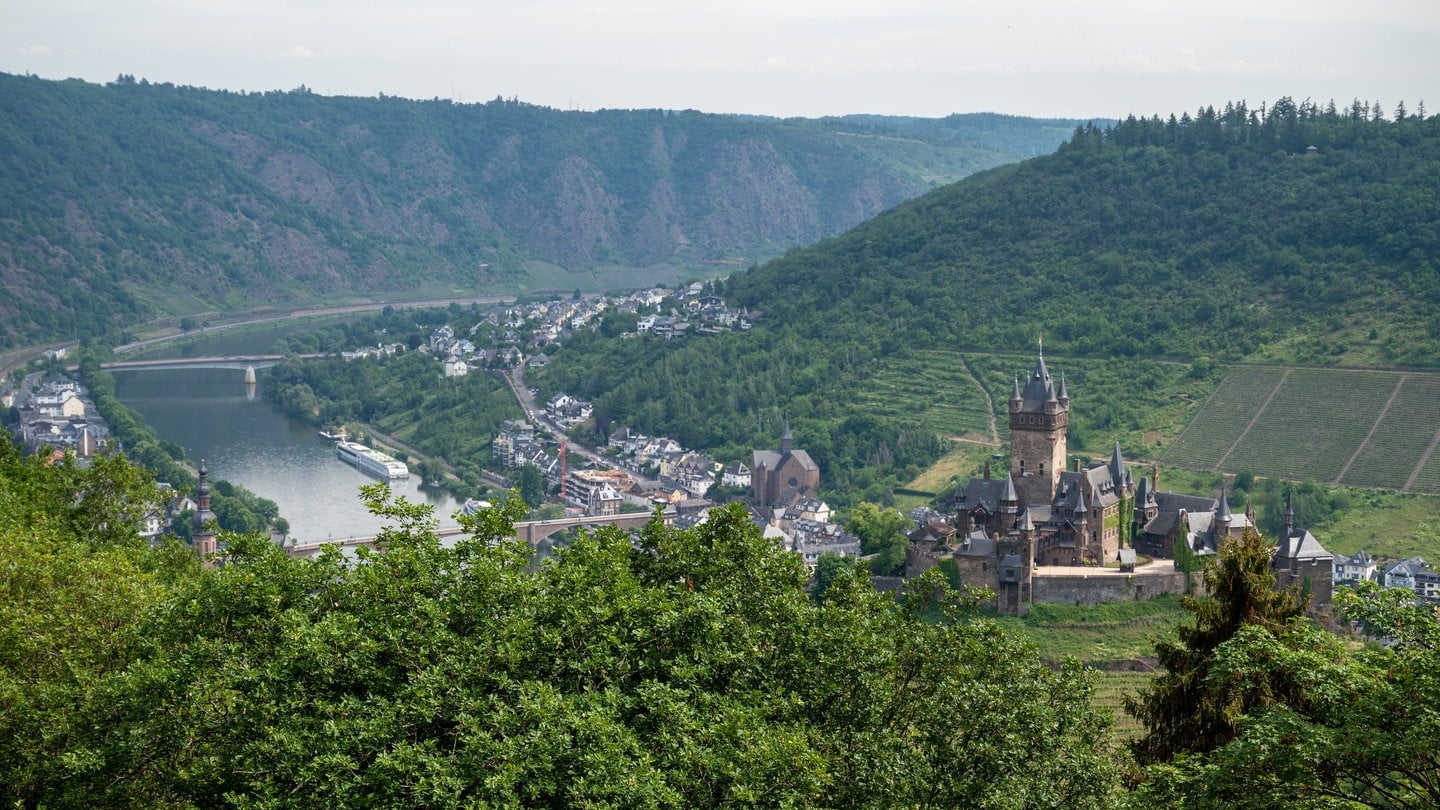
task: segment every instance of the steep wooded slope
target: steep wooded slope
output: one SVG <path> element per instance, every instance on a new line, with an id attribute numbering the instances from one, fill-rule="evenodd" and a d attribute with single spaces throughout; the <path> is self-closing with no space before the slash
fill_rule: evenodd
<path id="1" fill-rule="evenodd" d="M 1032 348 L 1040 331 L 1057 351 L 1082 354 L 1262 357 L 1311 362 L 1434 366 L 1433 341 L 1440 331 L 1440 119 L 1361 120 L 1281 100 L 1263 120 L 1241 107 L 1173 122 L 1130 120 L 1109 131 L 1083 130 L 1055 155 L 983 173 L 898 207 L 832 240 L 735 277 L 729 291 L 737 303 L 763 308 L 785 323 L 804 323 L 814 336 L 875 333 L 866 325 L 883 321 L 886 344 L 988 348 Z"/>
<path id="2" fill-rule="evenodd" d="M 107 86 L 0 74 L 0 276 L 7 294 L 0 302 L 0 345 L 37 337 L 83 337 L 126 326 L 141 318 L 286 302 L 477 290 L 521 291 L 559 283 L 587 287 L 663 280 L 769 256 L 838 232 L 944 181 L 1055 148 L 1074 124 L 986 115 L 930 120 L 869 117 L 787 121 L 662 111 L 566 112 L 497 99 L 486 104 L 322 97 L 304 90 L 245 94 L 119 80 Z"/>
<path id="3" fill-rule="evenodd" d="M 1129 120 L 1110 130 L 1082 129 L 1056 154 L 982 173 L 897 207 L 846 233 L 730 278 L 722 290 L 731 303 L 766 312 L 751 332 L 678 342 L 582 340 L 557 353 L 539 379 L 544 394 L 560 390 L 595 400 L 597 416 L 644 430 L 669 433 L 696 447 L 765 447 L 776 441 L 782 412 L 794 423 L 797 445 L 811 449 L 831 482 L 863 489 L 885 474 L 922 464 L 938 450 L 919 414 L 881 415 L 865 404 L 869 380 L 927 348 L 1034 353 L 1037 334 L 1044 333 L 1046 353 L 1108 357 L 1166 356 L 1194 360 L 1202 377 L 1215 361 L 1258 359 L 1334 364 L 1436 366 L 1440 320 L 1440 119 L 1382 121 L 1281 101 L 1263 119 L 1242 106 L 1173 121 Z M 1137 391 L 1111 394 L 1141 400 L 1153 365 L 1127 360 Z M 1094 438 L 1113 441 L 1114 426 L 1085 423 L 1079 428 L 1108 431 Z M 926 381 L 915 379 L 911 396 L 926 397 Z M 1087 414 L 1112 410 L 1091 401 Z"/>

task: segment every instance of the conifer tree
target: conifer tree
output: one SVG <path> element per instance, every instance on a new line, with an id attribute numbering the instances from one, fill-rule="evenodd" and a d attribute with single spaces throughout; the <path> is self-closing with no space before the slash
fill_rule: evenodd
<path id="1" fill-rule="evenodd" d="M 1126 698 L 1126 711 L 1144 724 L 1145 735 L 1131 745 L 1137 760 L 1144 765 L 1168 761 L 1178 753 L 1207 752 L 1235 738 L 1237 718 L 1262 702 L 1285 697 L 1295 690 L 1285 683 L 1275 683 L 1264 694 L 1208 679 L 1215 650 L 1245 626 L 1255 626 L 1277 636 L 1285 632 L 1303 615 L 1304 602 L 1293 589 L 1278 590 L 1270 565 L 1272 548 L 1262 535 L 1247 528 L 1241 538 L 1222 543 L 1217 564 L 1205 569 L 1206 597 L 1183 596 L 1182 603 L 1195 617 L 1195 624 L 1178 629 L 1178 641 L 1157 643 L 1157 656 L 1165 670 L 1138 698 Z"/>

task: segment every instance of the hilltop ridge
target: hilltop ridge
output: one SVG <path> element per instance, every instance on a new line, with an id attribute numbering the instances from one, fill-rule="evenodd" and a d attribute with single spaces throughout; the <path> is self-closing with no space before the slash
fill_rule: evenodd
<path id="1" fill-rule="evenodd" d="M 867 116 L 781 120 L 664 110 L 561 111 L 498 98 L 484 104 L 319 96 L 302 87 L 289 92 L 241 93 L 150 83 L 123 75 L 107 86 L 0 74 L 0 263 L 7 297 L 0 304 L 0 346 L 27 340 L 97 336 L 144 320 L 291 302 L 336 302 L 387 297 L 635 287 L 727 272 L 845 229 L 918 193 L 978 170 L 1053 150 L 1075 123 L 978 114 L 935 120 Z"/>

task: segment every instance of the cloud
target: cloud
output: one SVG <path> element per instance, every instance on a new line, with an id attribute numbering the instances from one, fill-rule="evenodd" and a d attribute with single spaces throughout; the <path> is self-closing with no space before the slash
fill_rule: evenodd
<path id="1" fill-rule="evenodd" d="M 276 54 L 276 58 L 284 59 L 303 60 L 314 60 L 321 59 L 322 57 L 303 45 L 297 45 Z"/>
<path id="2" fill-rule="evenodd" d="M 53 52 L 48 46 L 42 45 L 33 45 L 24 48 L 20 48 L 18 52 L 22 55 L 29 56 L 48 56 Z"/>

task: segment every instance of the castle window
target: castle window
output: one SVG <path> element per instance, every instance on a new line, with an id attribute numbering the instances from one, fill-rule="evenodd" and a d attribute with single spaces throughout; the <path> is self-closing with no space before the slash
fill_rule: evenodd
<path id="1" fill-rule="evenodd" d="M 1038 476 L 1045 476 L 1045 466 L 1043 462 L 1041 462 L 1039 467 Z"/>

